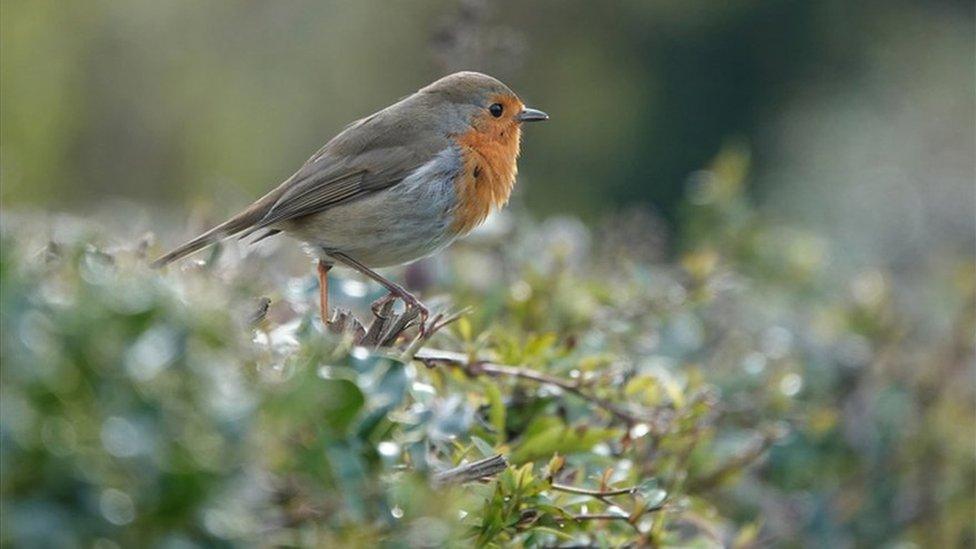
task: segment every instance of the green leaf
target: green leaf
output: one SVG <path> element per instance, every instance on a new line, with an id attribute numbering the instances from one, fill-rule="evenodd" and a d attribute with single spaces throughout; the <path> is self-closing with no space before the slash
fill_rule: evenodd
<path id="1" fill-rule="evenodd" d="M 552 332 L 541 334 L 534 334 L 530 336 L 525 346 L 524 352 L 527 357 L 531 358 L 539 356 L 554 346 L 558 339 L 556 334 Z"/>
<path id="2" fill-rule="evenodd" d="M 646 405 L 652 406 L 658 404 L 661 399 L 661 385 L 655 377 L 648 375 L 638 375 L 629 380 L 624 389 L 624 393 L 627 397 L 638 400 Z"/>
<path id="3" fill-rule="evenodd" d="M 345 433 L 347 429 L 365 403 L 365 397 L 356 384 L 351 381 L 343 379 L 333 379 L 329 380 L 323 380 L 319 389 L 323 415 L 322 420 L 326 426 L 337 433 Z"/>
<path id="4" fill-rule="evenodd" d="M 459 336 L 462 341 L 466 342 L 470 342 L 472 338 L 472 327 L 470 321 L 466 316 L 462 316 L 456 323 L 456 329 Z"/>
<path id="5" fill-rule="evenodd" d="M 367 509 L 363 487 L 366 483 L 366 469 L 362 460 L 362 455 L 358 444 L 352 444 L 342 441 L 334 441 L 326 445 L 325 453 L 330 464 L 336 481 L 340 488 L 340 492 L 346 504 L 346 510 L 357 520 L 363 520 L 367 514 Z"/>
<path id="6" fill-rule="evenodd" d="M 650 479 L 641 483 L 638 488 L 638 492 L 646 502 L 647 506 L 652 507 L 659 505 L 667 498 L 667 492 L 659 487 L 659 482 L 655 479 Z"/>
<path id="7" fill-rule="evenodd" d="M 745 548 L 755 546 L 761 529 L 761 522 L 758 521 L 749 523 L 741 528 L 732 544 L 732 548 Z"/>
<path id="8" fill-rule="evenodd" d="M 565 458 L 557 453 L 555 453 L 549 461 L 546 467 L 546 476 L 551 480 L 562 469 L 565 464 Z"/>
<path id="9" fill-rule="evenodd" d="M 483 457 L 487 457 L 495 455 L 497 453 L 491 445 L 481 438 L 476 436 L 472 436 L 471 440 L 474 445 L 482 455 Z"/>
<path id="10" fill-rule="evenodd" d="M 560 539 L 565 540 L 572 540 L 573 536 L 567 533 L 554 528 L 543 526 L 534 526 L 531 530 L 533 534 L 538 533 L 543 533 L 553 535 Z"/>
<path id="11" fill-rule="evenodd" d="M 517 446 L 511 457 L 511 461 L 517 464 L 544 458 L 558 452 L 563 455 L 567 455 L 589 450 L 597 443 L 616 439 L 623 435 L 619 429 L 584 426 L 571 427 L 567 426 L 558 417 L 546 416 L 536 419 L 527 429 L 523 442 Z"/>
<path id="12" fill-rule="evenodd" d="M 495 430 L 496 439 L 496 443 L 500 444 L 505 442 L 506 438 L 506 411 L 500 390 L 495 384 L 489 381 L 483 384 L 485 388 L 485 394 L 489 404 L 489 422 Z"/>

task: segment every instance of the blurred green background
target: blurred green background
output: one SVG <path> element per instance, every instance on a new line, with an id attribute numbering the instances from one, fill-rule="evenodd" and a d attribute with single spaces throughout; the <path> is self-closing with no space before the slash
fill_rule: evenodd
<path id="1" fill-rule="evenodd" d="M 2 196 L 5 207 L 29 205 L 81 213 L 113 196 L 168 209 L 178 220 L 189 205 L 214 205 L 215 216 L 227 214 L 282 180 L 347 123 L 372 112 L 450 71 L 471 68 L 496 75 L 553 117 L 552 123 L 531 128 L 525 138 L 519 199 L 538 214 L 571 213 L 593 221 L 622 207 L 647 206 L 673 221 L 686 177 L 706 164 L 726 139 L 741 139 L 752 147 L 755 188 L 773 214 L 835 229 L 856 251 L 885 257 L 928 250 L 932 242 L 967 247 L 972 237 L 973 71 L 972 1 L 701 1 L 539 2 L 452 0 L 413 2 L 58 2 L 5 0 L 2 5 Z"/>
<path id="2" fill-rule="evenodd" d="M 662 482 L 675 509 L 658 515 L 651 533 L 620 524 L 576 526 L 577 542 L 698 546 L 948 547 L 973 545 L 976 279 L 974 6 L 972 0 L 494 1 L 48 1 L 0 0 L 0 313 L 4 362 L 0 422 L 4 545 L 116 547 L 150 542 L 172 547 L 245 543 L 366 546 L 447 528 L 505 526 L 481 541 L 550 545 L 557 539 L 522 528 L 524 506 L 492 519 L 491 484 L 446 495 L 418 479 L 393 479 L 406 463 L 420 471 L 466 460 L 475 434 L 487 448 L 538 466 L 559 452 L 583 485 L 616 468 L 616 483 Z M 405 272 L 408 286 L 474 310 L 437 344 L 572 379 L 582 368 L 611 402 L 675 412 L 674 426 L 613 456 L 557 435 L 541 451 L 528 424 L 601 432 L 614 444 L 613 422 L 579 402 L 519 383 L 467 377 L 345 354 L 312 325 L 316 284 L 298 247 L 269 241 L 252 249 L 258 260 L 234 263 L 233 245 L 161 273 L 145 269 L 145 257 L 233 213 L 285 178 L 338 130 L 447 73 L 465 68 L 494 74 L 553 119 L 526 129 L 516 196 L 498 223 Z M 363 310 L 381 291 L 339 273 L 334 304 Z M 273 303 L 262 326 L 246 325 L 261 295 Z M 390 386 L 373 383 L 379 369 L 390 373 Z M 578 513 L 579 501 L 547 500 Z"/>
<path id="3" fill-rule="evenodd" d="M 407 2 L 103 1 L 70 2 L 2 0 L 0 4 L 0 199 L 3 211 L 0 281 L 3 304 L 3 484 L 8 522 L 27 526 L 3 532 L 0 541 L 54 539 L 62 546 L 100 536 L 128 545 L 165 534 L 198 541 L 260 539 L 250 509 L 234 528 L 212 517 L 254 500 L 277 510 L 279 491 L 242 475 L 327 478 L 315 501 L 358 491 L 330 485 L 318 445 L 299 466 L 289 462 L 295 441 L 279 425 L 315 428 L 331 404 L 263 379 L 323 344 L 309 322 L 316 287 L 304 255 L 271 239 L 253 253 L 269 257 L 229 264 L 217 252 L 162 275 L 144 269 L 144 257 L 230 214 L 281 181 L 339 129 L 451 71 L 471 68 L 498 76 L 553 120 L 526 130 L 513 215 L 406 272 L 406 284 L 468 306 L 478 351 L 533 357 L 516 342 L 548 341 L 526 365 L 563 376 L 591 358 L 616 399 L 615 366 L 681 383 L 669 406 L 688 413 L 699 389 L 717 400 L 651 448 L 635 449 L 627 461 L 661 469 L 646 474 L 676 483 L 672 494 L 713 538 L 729 543 L 751 529 L 756 546 L 969 546 L 974 538 L 973 334 L 976 288 L 974 4 L 970 1 L 621 0 L 616 2 L 444 0 Z M 388 526 L 302 515 L 277 526 L 285 531 L 323 528 L 319 542 L 348 535 L 390 536 Z M 500 383 L 509 409 L 552 419 L 565 411 L 547 395 Z M 719 476 L 729 444 L 772 427 L 789 434 Z M 431 410 L 463 393 L 470 420 L 493 383 L 454 379 L 430 399 Z M 410 528 L 426 532 L 425 513 L 453 518 L 452 500 L 418 489 Z M 264 294 L 273 301 L 264 343 L 239 324 Z M 362 308 L 370 287 L 337 274 L 338 305 Z M 568 457 L 584 479 L 618 463 L 586 449 Z M 400 464 L 374 452 L 372 434 L 362 440 L 370 480 Z M 384 432 L 422 447 L 437 436 Z M 599 416 L 568 417 L 574 428 L 602 421 Z M 527 442 L 521 428 L 511 429 L 511 449 Z M 235 491 L 252 485 L 268 492 L 244 497 Z M 309 406 L 302 418 L 279 401 Z M 139 448 L 113 448 L 115 440 L 137 440 Z M 690 529 L 678 512 L 671 533 Z M 215 460 L 217 446 L 234 459 Z"/>

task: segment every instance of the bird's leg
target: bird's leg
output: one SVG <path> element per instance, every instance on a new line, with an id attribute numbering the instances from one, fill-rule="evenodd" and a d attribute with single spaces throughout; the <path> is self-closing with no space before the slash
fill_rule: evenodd
<path id="1" fill-rule="evenodd" d="M 401 298 L 407 306 L 415 309 L 419 312 L 420 322 L 419 328 L 421 335 L 426 335 L 426 325 L 429 314 L 429 310 L 414 295 L 398 284 L 387 279 L 356 260 L 340 252 L 330 252 L 330 256 L 365 275 L 377 282 L 389 291 L 390 295 L 382 298 L 372 305 L 374 312 L 381 308 L 389 299 Z"/>
<path id="2" fill-rule="evenodd" d="M 328 273 L 333 266 L 319 259 L 317 265 L 317 270 L 319 287 L 320 303 L 320 315 L 324 326 L 328 326 L 329 322 L 328 291 Z"/>

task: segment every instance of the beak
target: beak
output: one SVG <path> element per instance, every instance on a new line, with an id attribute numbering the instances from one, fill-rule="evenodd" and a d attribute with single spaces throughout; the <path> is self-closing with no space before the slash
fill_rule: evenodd
<path id="1" fill-rule="evenodd" d="M 517 118 L 520 122 L 541 121 L 549 120 L 549 115 L 542 111 L 530 108 L 525 108 L 518 114 Z"/>

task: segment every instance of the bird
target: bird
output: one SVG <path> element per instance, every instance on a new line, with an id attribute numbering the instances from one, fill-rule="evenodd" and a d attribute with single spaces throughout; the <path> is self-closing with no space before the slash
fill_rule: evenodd
<path id="1" fill-rule="evenodd" d="M 443 77 L 383 109 L 353 122 L 313 154 L 292 176 L 234 216 L 156 259 L 151 265 L 157 269 L 225 239 L 254 237 L 253 243 L 282 233 L 306 244 L 316 258 L 319 293 L 319 313 L 324 324 L 329 325 L 328 273 L 337 263 L 353 269 L 382 285 L 389 293 L 373 304 L 374 313 L 396 298 L 417 311 L 422 334 L 430 311 L 418 298 L 397 283 L 379 274 L 374 269 L 410 263 L 440 251 L 484 222 L 490 213 L 505 206 L 515 186 L 523 123 L 549 120 L 548 113 L 527 106 L 509 87 L 496 78 L 475 71 L 461 71 Z"/>

